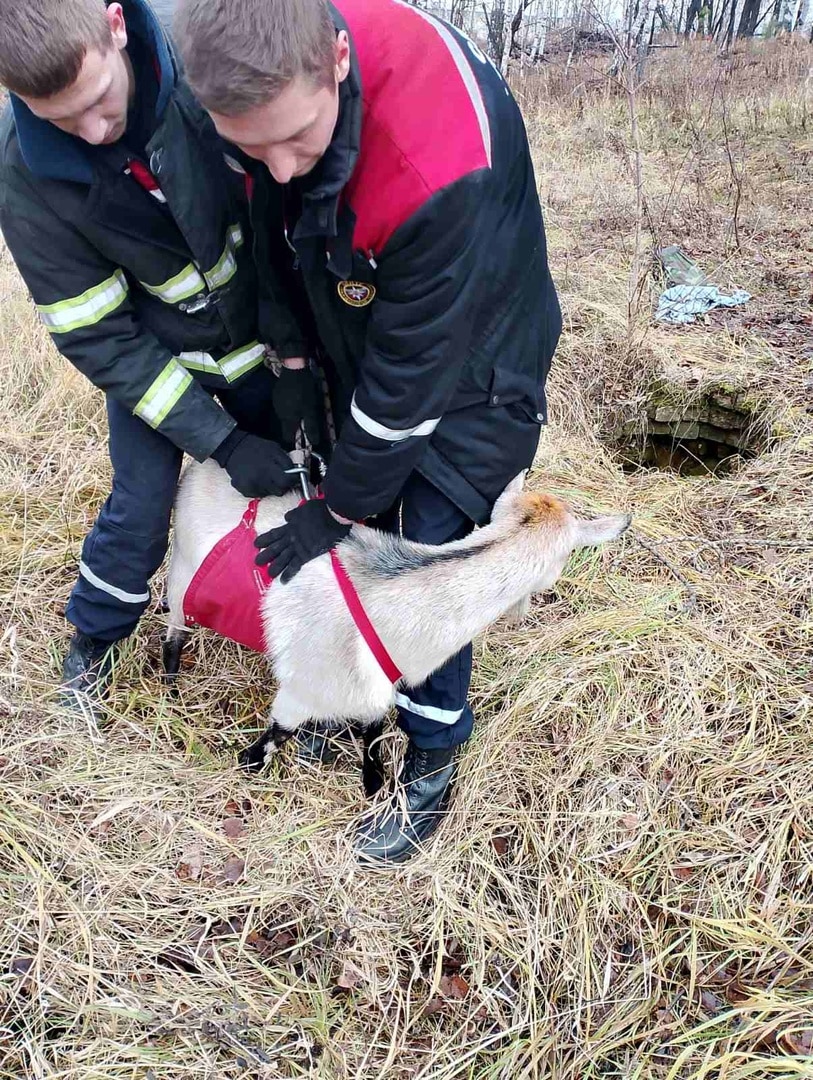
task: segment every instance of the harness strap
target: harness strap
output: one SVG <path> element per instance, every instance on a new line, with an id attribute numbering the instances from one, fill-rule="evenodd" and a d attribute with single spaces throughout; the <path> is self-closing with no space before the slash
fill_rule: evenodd
<path id="1" fill-rule="evenodd" d="M 331 549 L 330 556 L 334 574 L 348 609 L 356 626 L 383 672 L 393 684 L 397 683 L 403 675 L 393 661 L 367 615 L 356 590 L 345 569 L 335 551 Z"/>

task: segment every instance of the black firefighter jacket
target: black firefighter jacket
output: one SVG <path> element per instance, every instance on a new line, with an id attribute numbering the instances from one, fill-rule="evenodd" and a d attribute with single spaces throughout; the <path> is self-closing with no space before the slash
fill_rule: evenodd
<path id="1" fill-rule="evenodd" d="M 198 460 L 205 460 L 235 425 L 202 386 L 227 387 L 262 363 L 264 350 L 257 338 L 257 292 L 248 234 L 245 183 L 227 167 L 215 129 L 180 77 L 168 39 L 144 0 L 123 0 L 136 76 L 138 106 L 150 106 L 145 145 L 132 146 L 130 131 L 113 147 L 92 147 L 37 118 L 14 97 L 0 133 L 0 227 L 57 348 L 94 383 Z"/>
<path id="2" fill-rule="evenodd" d="M 326 497 L 334 511 L 357 520 L 387 510 L 412 470 L 417 469 L 479 523 L 487 521 L 494 501 L 511 478 L 531 463 L 546 414 L 544 384 L 561 329 L 561 313 L 548 267 L 545 235 L 526 134 L 520 112 L 501 76 L 473 43 L 448 25 L 402 0 L 335 0 L 335 25 L 349 31 L 352 57 L 351 74 L 341 86 L 339 119 L 329 151 L 310 175 L 281 187 L 262 166 L 240 159 L 253 174 L 252 213 L 266 324 L 260 330 L 283 357 L 317 352 L 328 376 L 340 430 L 326 484 Z"/>

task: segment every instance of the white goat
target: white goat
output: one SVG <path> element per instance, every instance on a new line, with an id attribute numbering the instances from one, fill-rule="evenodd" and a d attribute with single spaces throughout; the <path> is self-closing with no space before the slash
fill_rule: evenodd
<path id="1" fill-rule="evenodd" d="M 562 501 L 552 495 L 523 491 L 514 481 L 497 501 L 489 524 L 461 540 L 436 547 L 417 543 L 359 525 L 336 549 L 372 624 L 403 676 L 399 687 L 416 686 L 501 615 L 518 607 L 529 594 L 552 587 L 573 549 L 615 539 L 630 525 L 626 514 L 581 521 Z M 360 634 L 340 592 L 328 556 L 309 562 L 289 584 L 275 583 L 263 596 L 263 617 L 268 655 L 278 684 L 267 732 L 240 757 L 245 768 L 261 768 L 267 756 L 305 722 L 352 721 L 365 729 L 365 788 L 374 789 L 380 768 L 368 760 L 370 743 L 380 732 L 381 721 L 394 702 L 396 688 L 384 674 Z M 238 525 L 248 502 L 231 487 L 227 474 L 212 461 L 187 468 L 176 502 L 175 531 L 168 586 L 170 625 L 164 652 L 168 674 L 177 674 L 180 651 L 187 632 L 184 623 L 183 598 L 194 574 L 215 543 Z M 260 500 L 256 523 L 258 534 L 282 524 L 286 513 L 300 501 L 296 494 Z"/>

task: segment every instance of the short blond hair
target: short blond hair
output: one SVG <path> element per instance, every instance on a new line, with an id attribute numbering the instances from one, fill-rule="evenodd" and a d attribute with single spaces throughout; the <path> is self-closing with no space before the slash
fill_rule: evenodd
<path id="1" fill-rule="evenodd" d="M 228 116 L 236 116 L 273 99 L 297 76 L 305 76 L 320 85 L 329 85 L 334 75 L 336 33 L 327 0 L 180 0 L 175 16 L 174 36 L 185 67 L 185 75 L 193 91 L 206 109 Z"/>
<path id="2" fill-rule="evenodd" d="M 103 0 L 0 0 L 0 84 L 16 95 L 33 98 L 47 98 L 68 88 L 77 79 L 87 52 L 94 48 L 105 53 L 113 42 Z"/>

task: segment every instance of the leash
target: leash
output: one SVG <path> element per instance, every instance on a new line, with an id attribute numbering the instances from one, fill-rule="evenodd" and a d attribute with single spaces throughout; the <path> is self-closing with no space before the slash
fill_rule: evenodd
<path id="1" fill-rule="evenodd" d="M 402 673 L 395 664 L 368 616 L 354 585 L 334 548 L 329 553 L 334 576 L 346 605 L 356 627 L 385 676 L 395 685 L 402 677 Z M 309 501 L 315 497 L 322 497 L 313 493 L 310 483 L 310 467 L 304 461 L 285 471 L 299 476 L 303 503 Z M 311 451 L 309 456 L 317 461 L 321 478 L 326 476 L 326 464 L 321 456 Z"/>

